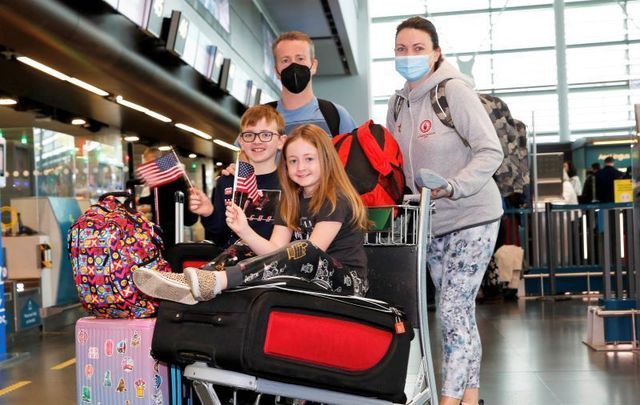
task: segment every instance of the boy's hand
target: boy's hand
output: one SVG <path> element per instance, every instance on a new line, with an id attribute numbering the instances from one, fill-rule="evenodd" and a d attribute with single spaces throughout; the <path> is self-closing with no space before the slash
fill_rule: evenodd
<path id="1" fill-rule="evenodd" d="M 189 194 L 189 207 L 190 211 L 196 214 L 206 217 L 210 216 L 214 212 L 214 207 L 209 197 L 202 191 L 194 187 L 190 189 Z"/>
<path id="2" fill-rule="evenodd" d="M 226 213 L 226 222 L 230 229 L 237 235 L 241 238 L 243 234 L 249 227 L 247 219 L 244 211 L 233 202 L 228 202 L 227 205 L 225 215 Z"/>
<path id="3" fill-rule="evenodd" d="M 234 176 L 235 174 L 235 170 L 236 168 L 235 163 L 231 163 L 229 166 L 221 171 L 221 175 L 228 176 Z"/>

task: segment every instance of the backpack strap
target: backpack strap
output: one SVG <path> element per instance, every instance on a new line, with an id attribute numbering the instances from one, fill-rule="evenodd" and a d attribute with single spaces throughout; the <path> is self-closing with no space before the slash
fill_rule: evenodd
<path id="1" fill-rule="evenodd" d="M 337 150 L 340 159 L 344 167 L 346 167 L 348 160 L 351 148 L 353 137 L 357 135 L 357 129 L 355 129 L 350 133 L 344 133 L 339 135 L 332 138 L 332 142 Z"/>
<path id="2" fill-rule="evenodd" d="M 319 108 L 322 115 L 324 119 L 328 126 L 332 136 L 340 135 L 340 117 L 339 112 L 335 104 L 330 101 L 322 99 L 318 99 Z"/>
<path id="3" fill-rule="evenodd" d="M 392 168 L 388 157 L 384 152 L 379 144 L 371 132 L 371 126 L 375 125 L 371 119 L 357 129 L 357 133 L 358 141 L 365 155 L 375 170 L 385 176 L 391 172 Z"/>
<path id="4" fill-rule="evenodd" d="M 402 109 L 404 99 L 396 94 L 394 100 L 394 121 L 397 121 L 399 114 Z"/>
<path id="5" fill-rule="evenodd" d="M 470 147 L 469 142 L 461 136 L 455 127 L 446 98 L 445 91 L 446 83 L 451 79 L 445 79 L 432 88 L 430 92 L 430 97 L 432 108 L 441 122 L 446 126 L 455 130 L 462 142 L 466 147 Z"/>
<path id="6" fill-rule="evenodd" d="M 335 104 L 330 101 L 322 99 L 318 99 L 319 108 L 322 115 L 324 119 L 328 126 L 332 136 L 340 135 L 340 117 L 339 112 Z M 277 110 L 277 101 L 273 101 L 265 104 L 264 105 L 270 106 Z"/>

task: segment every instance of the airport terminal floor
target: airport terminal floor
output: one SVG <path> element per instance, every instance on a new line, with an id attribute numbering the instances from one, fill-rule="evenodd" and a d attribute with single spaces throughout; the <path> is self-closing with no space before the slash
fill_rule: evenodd
<path id="1" fill-rule="evenodd" d="M 483 343 L 483 356 L 481 376 L 481 396 L 488 405 L 637 405 L 640 388 L 640 356 L 637 352 L 596 352 L 583 344 L 587 326 L 586 308 L 594 303 L 574 298 L 563 300 L 520 299 L 516 301 L 500 301 L 478 305 L 478 324 Z M 10 347 L 12 352 L 22 354 L 19 359 L 0 369 L 0 404 L 76 404 L 75 361 L 73 326 L 58 332 L 41 334 L 33 332 L 22 336 Z M 438 382 L 439 344 L 436 333 L 437 323 L 431 315 L 432 344 Z"/>

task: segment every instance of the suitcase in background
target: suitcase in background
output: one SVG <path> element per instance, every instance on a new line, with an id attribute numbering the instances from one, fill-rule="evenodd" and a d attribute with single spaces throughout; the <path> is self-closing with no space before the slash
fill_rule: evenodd
<path id="1" fill-rule="evenodd" d="M 223 250 L 221 247 L 207 241 L 203 241 L 201 242 L 178 242 L 167 251 L 166 258 L 173 272 L 181 273 L 185 267 L 199 267 L 208 263 L 218 256 Z"/>
<path id="2" fill-rule="evenodd" d="M 167 367 L 150 356 L 151 342 L 156 319 L 98 319 L 94 317 L 86 317 L 77 321 L 75 330 L 77 399 L 77 404 L 109 404 L 152 405 L 169 404 L 169 383 Z"/>

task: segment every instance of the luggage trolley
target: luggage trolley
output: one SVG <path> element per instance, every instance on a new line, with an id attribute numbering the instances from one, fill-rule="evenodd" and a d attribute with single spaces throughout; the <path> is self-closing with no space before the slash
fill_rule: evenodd
<path id="1" fill-rule="evenodd" d="M 429 189 L 423 187 L 420 195 L 407 196 L 403 205 L 373 209 L 370 216 L 376 224 L 374 231 L 368 233 L 365 242 L 369 263 L 370 296 L 375 299 L 384 300 L 402 307 L 416 330 L 414 341 L 412 342 L 409 368 L 407 374 L 415 377 L 415 384 L 408 380 L 404 392 L 410 390 L 406 404 L 438 404 L 429 335 L 427 308 L 426 248 L 430 235 L 430 217 L 433 207 L 431 203 Z M 390 401 L 323 389 L 275 381 L 242 373 L 210 367 L 206 363 L 196 362 L 184 368 L 184 376 L 192 382 L 195 391 L 203 405 L 221 405 L 214 386 L 225 386 L 235 389 L 327 404 L 346 405 L 392 405 Z M 418 352 L 418 361 L 412 361 Z M 387 267 L 376 269 L 386 263 Z M 419 205 L 411 204 L 418 201 Z"/>

